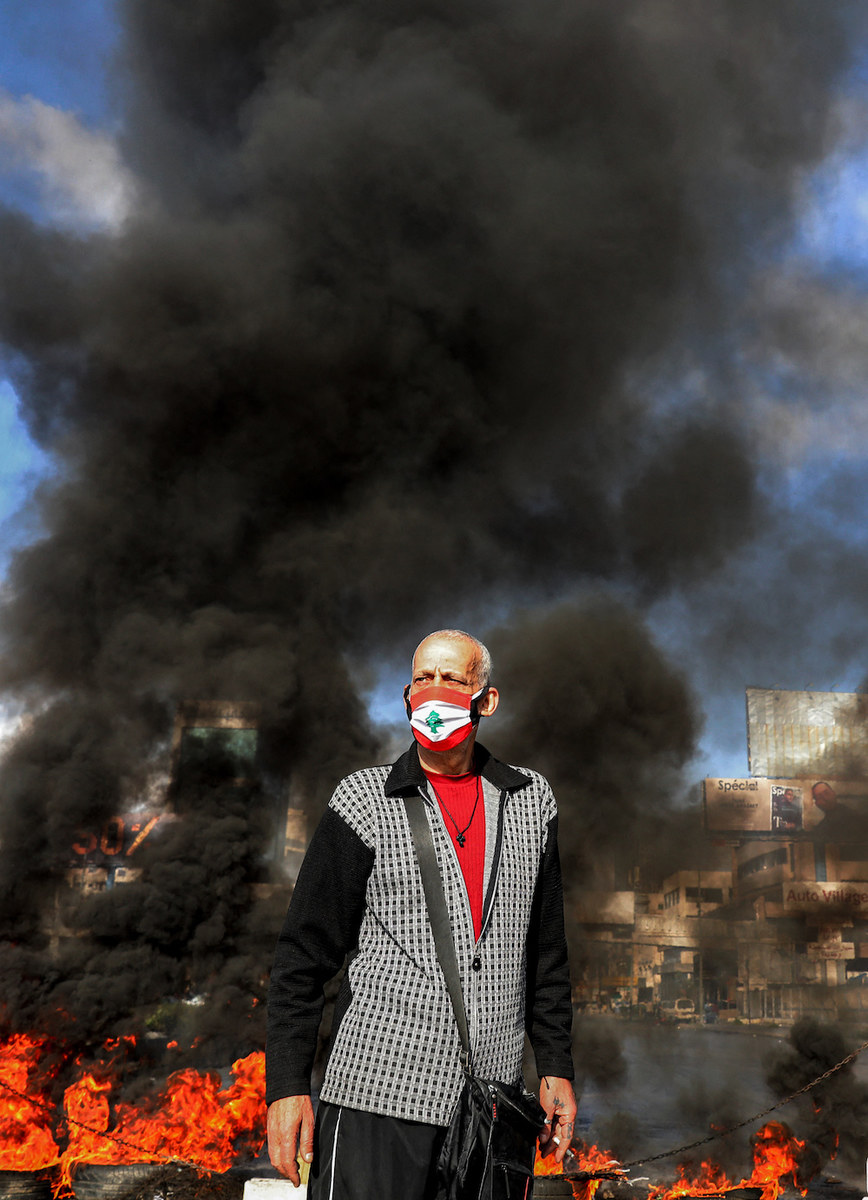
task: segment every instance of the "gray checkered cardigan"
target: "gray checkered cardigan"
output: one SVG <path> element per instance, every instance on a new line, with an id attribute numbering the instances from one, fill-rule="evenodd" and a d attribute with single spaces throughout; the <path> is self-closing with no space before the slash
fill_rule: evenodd
<path id="1" fill-rule="evenodd" d="M 452 924 L 470 1029 L 475 1074 L 512 1082 L 520 1078 L 525 1027 L 530 1035 L 539 1073 L 573 1078 L 570 1050 L 571 1006 L 556 835 L 556 806 L 550 787 L 538 773 L 507 767 L 476 746 L 485 802 L 486 848 L 483 924 L 479 941 L 475 940 L 467 895 L 456 853 L 422 772 L 414 745 L 393 767 L 374 767 L 347 777 L 337 788 L 302 866 L 275 956 L 269 997 L 266 1101 L 309 1091 L 324 985 L 349 954 L 349 963 L 336 1006 L 333 1045 L 320 1097 L 333 1103 L 427 1123 L 447 1124 L 462 1086 L 459 1039 L 453 1011 L 437 957 L 402 797 L 418 790 L 424 796 Z"/>

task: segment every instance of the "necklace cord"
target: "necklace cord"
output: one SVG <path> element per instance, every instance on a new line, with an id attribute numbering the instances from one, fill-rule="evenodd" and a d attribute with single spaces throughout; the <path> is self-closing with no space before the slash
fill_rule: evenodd
<path id="1" fill-rule="evenodd" d="M 459 829 L 458 824 L 437 790 L 436 786 L 430 776 L 427 776 L 437 799 L 442 809 L 449 817 L 456 831 L 456 840 L 460 848 L 464 847 L 466 840 L 466 835 L 472 825 L 478 805 L 480 796 L 480 777 L 476 772 L 476 796 L 470 818 L 464 829 Z"/>

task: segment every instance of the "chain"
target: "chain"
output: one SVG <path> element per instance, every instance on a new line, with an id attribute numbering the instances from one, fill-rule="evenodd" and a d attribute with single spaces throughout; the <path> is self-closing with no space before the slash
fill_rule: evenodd
<path id="1" fill-rule="evenodd" d="M 570 1172 L 570 1178 L 583 1181 L 616 1178 L 631 1168 L 680 1155 L 733 1133 L 756 1122 L 808 1092 L 853 1061 L 868 1048 L 868 1040 L 840 1061 L 790 1095 L 750 1117 L 676 1149 L 663 1152 L 641 1159 L 632 1160 L 617 1166 L 614 1170 L 594 1172 Z"/>
<path id="2" fill-rule="evenodd" d="M 65 1119 L 67 1123 L 113 1142 L 118 1145 L 147 1155 L 169 1165 L 175 1165 L 190 1168 L 201 1173 L 207 1169 L 193 1162 L 174 1156 L 170 1157 L 160 1156 L 140 1145 L 107 1132 L 93 1128 L 67 1115 Z M 0 1078 L 0 1086 L 7 1091 L 54 1116 L 55 1108 L 20 1091 Z"/>
<path id="3" fill-rule="evenodd" d="M 570 1172 L 570 1179 L 588 1181 L 616 1178 L 631 1168 L 683 1154 L 704 1145 L 730 1135 L 747 1126 L 753 1124 L 810 1091 L 856 1059 L 868 1046 L 868 1040 L 820 1075 L 785 1098 L 746 1119 L 675 1149 L 620 1164 L 615 1170 L 592 1172 Z M 200 1172 L 204 1170 L 200 1165 L 181 1158 L 155 1156 L 153 1152 L 137 1144 L 87 1125 L 67 1116 L 67 1122 L 128 1149 L 147 1154 L 167 1164 L 187 1167 Z M 35 1106 L 53 1115 L 55 1110 L 50 1106 L 27 1095 L 1 1079 L 0 1087 Z"/>

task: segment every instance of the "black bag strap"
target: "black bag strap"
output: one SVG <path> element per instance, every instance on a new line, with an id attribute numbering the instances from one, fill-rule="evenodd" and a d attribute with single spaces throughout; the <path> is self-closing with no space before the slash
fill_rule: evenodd
<path id="1" fill-rule="evenodd" d="M 429 918 L 438 958 L 452 1003 L 462 1047 L 462 1062 L 466 1072 L 470 1074 L 471 1060 L 470 1039 L 457 959 L 442 881 L 423 799 L 419 794 L 404 798 L 407 816 L 420 870 Z"/>

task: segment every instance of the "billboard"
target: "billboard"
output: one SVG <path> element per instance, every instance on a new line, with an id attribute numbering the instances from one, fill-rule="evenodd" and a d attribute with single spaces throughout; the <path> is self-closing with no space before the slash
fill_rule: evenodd
<path id="1" fill-rule="evenodd" d="M 132 882 L 141 876 L 141 870 L 130 862 L 142 844 L 153 835 L 159 824 L 173 818 L 169 815 L 135 813 L 118 815 L 107 820 L 100 829 L 80 830 L 70 849 L 66 878 L 70 886 L 86 893 L 101 891 L 107 887 Z"/>
<path id="2" fill-rule="evenodd" d="M 704 807 L 706 828 L 712 832 L 776 833 L 782 836 L 807 835 L 830 843 L 868 840 L 868 782 L 843 781 L 815 776 L 804 778 L 776 779 L 743 778 L 707 778 L 704 783 Z"/>
<path id="3" fill-rule="evenodd" d="M 98 832 L 94 830 L 80 830 L 72 846 L 69 866 L 74 867 L 94 866 L 108 868 L 130 858 L 153 832 L 162 819 L 160 814 L 124 814 L 110 818 Z"/>
<path id="4" fill-rule="evenodd" d="M 838 882 L 794 881 L 783 886 L 783 905 L 786 912 L 810 915 L 829 920 L 843 912 L 861 918 L 868 914 L 868 882 Z"/>
<path id="5" fill-rule="evenodd" d="M 706 827 L 711 831 L 756 832 L 767 832 L 771 830 L 770 790 L 768 780 L 750 779 L 709 778 L 704 781 L 704 810 Z"/>
<path id="6" fill-rule="evenodd" d="M 853 693 L 797 691 L 774 689 L 748 688 L 746 694 L 749 773 L 756 777 L 802 777 L 811 775 L 848 779 L 868 777 L 868 695 Z"/>

